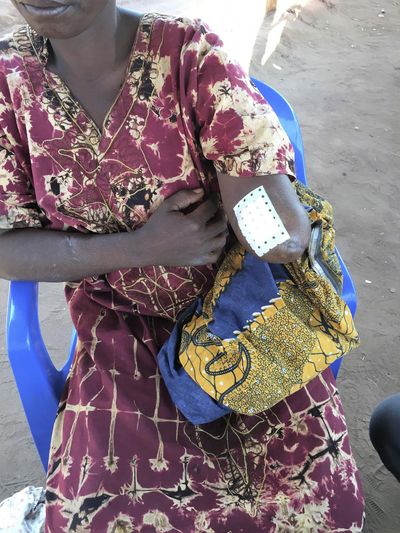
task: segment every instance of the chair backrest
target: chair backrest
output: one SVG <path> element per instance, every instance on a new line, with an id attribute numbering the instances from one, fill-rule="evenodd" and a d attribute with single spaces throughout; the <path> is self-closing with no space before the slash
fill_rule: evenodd
<path id="1" fill-rule="evenodd" d="M 7 340 L 8 354 L 22 402 L 34 440 L 44 467 L 47 468 L 52 430 L 62 390 L 73 358 L 76 341 L 76 332 L 72 334 L 71 344 L 69 357 L 62 370 L 58 371 L 52 363 L 41 335 L 38 313 L 38 282 L 10 282 L 7 324 Z M 304 148 L 299 124 L 291 107 L 279 93 L 260 81 L 253 79 L 254 83 L 277 114 L 294 147 L 295 153 L 295 163 L 297 178 L 305 184 L 307 183 L 304 160 Z M 344 276 L 343 296 L 354 316 L 356 309 L 356 296 L 354 286 L 346 267 L 340 257 Z M 341 359 L 331 366 L 336 378 L 341 362 Z"/>
<path id="2" fill-rule="evenodd" d="M 296 176 L 298 180 L 307 185 L 307 177 L 305 167 L 304 149 L 301 131 L 297 118 L 292 108 L 282 95 L 275 90 L 259 80 L 252 78 L 253 83 L 258 89 L 274 110 L 277 115 L 291 142 L 295 152 L 295 164 Z M 354 284 L 347 268 L 341 257 L 340 252 L 336 249 L 340 261 L 343 274 L 343 287 L 342 296 L 348 305 L 353 316 L 355 315 L 357 306 L 357 298 Z M 330 366 L 336 379 L 343 359 L 339 359 Z"/>

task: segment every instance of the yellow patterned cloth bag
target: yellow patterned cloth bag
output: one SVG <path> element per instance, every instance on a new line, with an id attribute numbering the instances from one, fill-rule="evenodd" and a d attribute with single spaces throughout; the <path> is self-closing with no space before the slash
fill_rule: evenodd
<path id="1" fill-rule="evenodd" d="M 234 411 L 245 414 L 253 414 L 269 408 L 305 385 L 327 367 L 359 344 L 359 339 L 350 310 L 340 296 L 342 288 L 342 274 L 335 248 L 332 205 L 296 180 L 294 186 L 301 202 L 307 210 L 312 227 L 312 236 L 308 250 L 301 259 L 286 265 L 267 264 L 246 251 L 238 243 L 229 251 L 217 274 L 213 287 L 182 328 L 178 349 L 179 361 L 186 372 L 213 400 Z"/>

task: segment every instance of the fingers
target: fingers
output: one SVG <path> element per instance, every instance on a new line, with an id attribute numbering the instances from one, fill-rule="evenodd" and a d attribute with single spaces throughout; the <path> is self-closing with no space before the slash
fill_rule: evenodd
<path id="1" fill-rule="evenodd" d="M 206 224 L 208 221 L 212 219 L 217 212 L 219 208 L 219 201 L 217 195 L 213 195 L 205 201 L 199 206 L 189 215 L 191 219 L 197 222 L 202 225 Z"/>
<path id="2" fill-rule="evenodd" d="M 159 209 L 163 209 L 167 211 L 183 211 L 188 208 L 188 207 L 201 201 L 204 195 L 204 189 L 195 189 L 193 190 L 183 190 L 176 193 L 165 200 L 161 205 Z M 219 209 L 219 200 L 217 195 L 213 194 L 210 198 L 203 202 L 188 215 L 192 220 L 200 225 L 204 225 L 213 218 Z"/>
<path id="3" fill-rule="evenodd" d="M 204 189 L 195 189 L 193 190 L 182 190 L 178 192 L 166 199 L 160 207 L 165 209 L 168 211 L 181 211 L 185 209 L 191 205 L 196 203 L 200 201 L 203 197 L 204 193 Z"/>
<path id="4" fill-rule="evenodd" d="M 220 253 L 225 246 L 227 240 L 228 232 L 226 231 L 217 236 L 213 239 L 210 242 L 210 248 L 212 251 L 216 250 Z"/>
<path id="5" fill-rule="evenodd" d="M 208 239 L 212 239 L 217 236 L 223 233 L 228 234 L 227 218 L 225 212 L 220 208 L 217 212 L 213 219 L 208 222 L 205 229 L 205 237 Z"/>
<path id="6" fill-rule="evenodd" d="M 158 221 L 153 218 L 149 221 L 157 224 L 157 228 L 162 227 L 168 241 L 171 235 L 179 236 L 169 248 L 169 253 L 174 250 L 173 257 L 177 264 L 203 265 L 217 262 L 225 246 L 228 237 L 227 218 L 223 210 L 220 206 L 219 198 L 216 193 L 203 202 L 204 190 L 182 190 L 165 200 L 158 209 Z M 185 210 L 191 206 L 191 212 L 185 214 Z"/>
<path id="7" fill-rule="evenodd" d="M 210 241 L 210 250 L 205 258 L 204 263 L 215 263 L 217 262 L 225 247 L 226 241 L 226 235 L 225 233 Z"/>
<path id="8" fill-rule="evenodd" d="M 224 249 L 227 241 L 228 231 L 226 230 L 221 233 L 208 241 L 207 246 L 208 250 L 204 257 L 202 262 L 206 264 L 210 263 L 214 263 L 217 261 Z"/>

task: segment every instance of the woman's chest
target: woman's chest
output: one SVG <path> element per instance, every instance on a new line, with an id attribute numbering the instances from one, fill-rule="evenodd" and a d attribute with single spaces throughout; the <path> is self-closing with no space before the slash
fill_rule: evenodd
<path id="1" fill-rule="evenodd" d="M 132 229 L 144 223 L 165 198 L 184 188 L 194 188 L 202 185 L 206 182 L 199 152 L 180 117 L 178 101 L 173 93 L 161 86 L 147 98 L 137 98 L 132 87 L 126 87 L 105 117 L 102 130 L 69 93 L 58 92 L 49 88 L 38 102 L 20 114 L 20 119 L 24 124 L 31 174 L 38 204 L 54 227 L 73 227 L 79 230 L 97 232 L 111 232 Z"/>

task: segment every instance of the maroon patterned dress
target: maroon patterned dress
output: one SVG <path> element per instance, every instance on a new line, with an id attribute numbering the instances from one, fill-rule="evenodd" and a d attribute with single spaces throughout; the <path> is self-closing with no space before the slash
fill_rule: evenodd
<path id="1" fill-rule="evenodd" d="M 361 531 L 363 520 L 363 499 L 359 476 L 352 456 L 342 405 L 330 370 L 300 391 L 258 416 L 231 415 L 204 426 L 193 426 L 177 412 L 160 377 L 156 362 L 157 351 L 167 338 L 179 312 L 211 287 L 216 266 L 207 265 L 197 268 L 133 268 L 66 284 L 66 294 L 79 341 L 55 424 L 48 470 L 46 532 L 179 532 L 184 533 Z M 124 84 L 100 132 L 60 79 L 46 69 L 48 42 L 26 27 L 0 42 L 0 228 L 37 228 L 98 233 L 130 231 L 143 225 L 164 199 L 181 189 L 203 187 L 207 192 L 218 189 L 215 169 L 237 177 L 293 172 L 293 151 L 273 112 L 238 65 L 226 56 L 219 38 L 200 22 L 148 13 L 141 20 Z"/>

